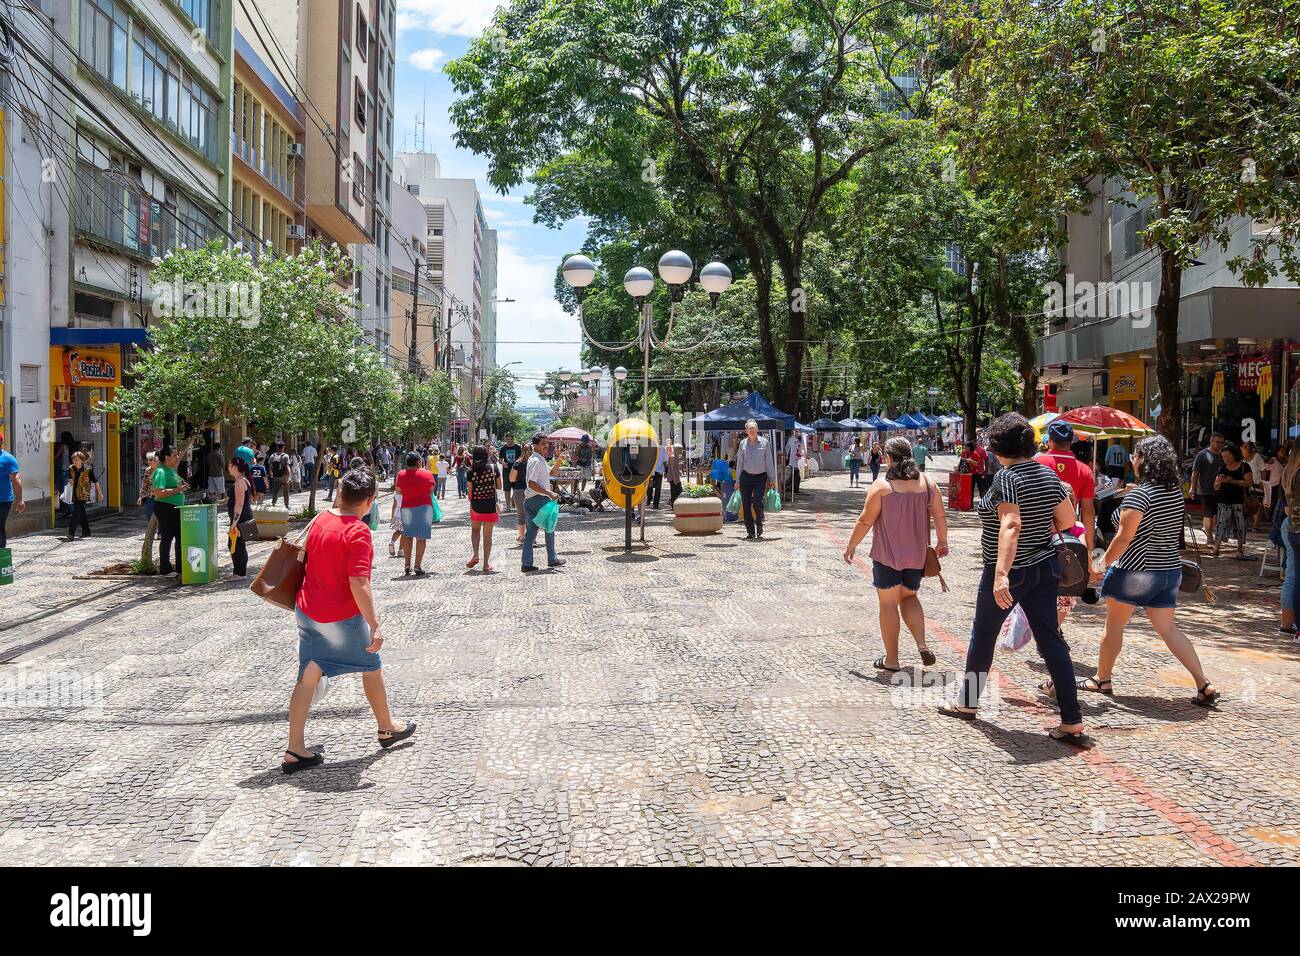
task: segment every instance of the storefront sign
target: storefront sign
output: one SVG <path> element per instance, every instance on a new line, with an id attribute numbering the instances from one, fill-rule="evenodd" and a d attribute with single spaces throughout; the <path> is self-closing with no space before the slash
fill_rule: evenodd
<path id="1" fill-rule="evenodd" d="M 1112 401 L 1142 401 L 1145 382 L 1145 365 L 1141 359 L 1134 361 L 1117 362 L 1111 365 L 1110 380 L 1111 392 L 1110 397 Z"/>
<path id="2" fill-rule="evenodd" d="M 121 385 L 120 350 L 72 348 L 64 348 L 64 367 L 66 384 L 72 387 L 115 386 Z"/>
<path id="3" fill-rule="evenodd" d="M 1244 392 L 1257 392 L 1262 371 L 1266 367 L 1271 367 L 1271 359 L 1266 353 L 1239 357 L 1237 368 L 1237 390 Z"/>

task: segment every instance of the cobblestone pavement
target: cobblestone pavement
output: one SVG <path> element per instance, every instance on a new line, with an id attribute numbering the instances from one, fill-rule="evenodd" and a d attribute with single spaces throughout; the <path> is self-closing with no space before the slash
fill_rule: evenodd
<path id="1" fill-rule="evenodd" d="M 709 864 L 806 863 L 1275 865 L 1300 863 L 1300 818 L 1294 724 L 1300 715 L 1300 648 L 1276 636 L 1277 581 L 1258 578 L 1259 567 L 1224 560 L 1206 565 L 1220 602 L 1189 604 L 1179 615 L 1226 699 L 1217 713 L 1190 706 L 1191 682 L 1146 625 L 1131 630 L 1116 676 L 1116 697 L 1085 699 L 1085 716 L 1099 746 L 1086 754 L 1046 739 L 1056 714 L 1033 690 L 1046 672 L 1032 650 L 998 660 L 997 691 L 973 726 L 941 718 L 932 708 L 962 662 L 977 572 L 974 517 L 955 515 L 948 595 L 927 584 L 923 594 L 938 665 L 913 686 L 895 685 L 869 668 L 881 649 L 868 569 L 845 565 L 840 554 L 864 495 L 839 474 L 808 481 L 801 499 L 770 519 L 763 542 L 738 541 L 735 526 L 706 539 L 674 536 L 665 514 L 651 514 L 649 550 L 624 556 L 618 515 L 563 518 L 559 546 L 570 562 L 562 571 L 522 577 L 517 550 L 497 550 L 497 575 L 469 574 L 465 503 L 453 499 L 432 544 L 428 579 L 402 579 L 398 562 L 379 556 L 374 580 L 389 641 L 382 656 L 395 712 L 421 724 L 412 742 L 381 752 L 357 678 L 340 678 L 310 720 L 308 743 L 325 748 L 326 767 L 288 777 L 278 771 L 297 650 L 291 618 L 229 581 L 198 589 L 151 582 L 78 580 L 75 575 L 138 553 L 139 525 L 102 521 L 90 542 L 68 545 L 47 534 L 16 541 L 17 583 L 0 594 L 0 858 L 11 864 Z M 1093 672 L 1101 620 L 1099 608 L 1079 607 L 1066 626 L 1081 675 Z"/>

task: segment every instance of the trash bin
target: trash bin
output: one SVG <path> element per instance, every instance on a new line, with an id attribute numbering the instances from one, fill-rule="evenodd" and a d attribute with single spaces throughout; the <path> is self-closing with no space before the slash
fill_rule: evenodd
<path id="1" fill-rule="evenodd" d="M 13 568 L 12 549 L 4 548 L 0 550 L 0 586 L 12 584 L 14 580 L 13 573 Z"/>
<path id="2" fill-rule="evenodd" d="M 216 506 L 211 504 L 180 506 L 181 546 L 181 579 L 183 584 L 189 585 L 213 583 L 217 578 L 216 544 L 217 538 Z"/>
<path id="3" fill-rule="evenodd" d="M 972 494 L 973 476 L 969 473 L 953 471 L 949 473 L 949 495 L 948 506 L 950 510 L 959 511 L 970 511 L 972 507 Z"/>

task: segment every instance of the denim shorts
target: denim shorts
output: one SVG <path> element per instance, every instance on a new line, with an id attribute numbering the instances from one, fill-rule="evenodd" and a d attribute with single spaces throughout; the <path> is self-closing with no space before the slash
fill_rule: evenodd
<path id="1" fill-rule="evenodd" d="M 919 591 L 923 575 L 923 569 L 895 569 L 878 561 L 872 560 L 872 575 L 874 588 L 887 589 L 900 585 L 911 591 Z"/>
<path id="2" fill-rule="evenodd" d="M 1182 577 L 1181 569 L 1158 571 L 1137 571 L 1111 567 L 1104 576 L 1100 591 L 1101 596 L 1114 599 L 1122 603 L 1138 607 L 1163 609 L 1176 607 L 1178 592 Z"/>
<path id="3" fill-rule="evenodd" d="M 381 669 L 380 655 L 366 651 L 371 642 L 371 632 L 363 617 L 359 614 L 351 618 L 329 623 L 316 622 L 296 607 L 295 612 L 299 630 L 299 679 L 309 663 L 314 661 L 326 677 L 332 678 L 340 674 L 374 671 Z"/>

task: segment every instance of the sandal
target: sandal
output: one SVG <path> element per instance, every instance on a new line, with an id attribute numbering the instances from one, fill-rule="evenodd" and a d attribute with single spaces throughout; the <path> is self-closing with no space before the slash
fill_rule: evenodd
<path id="1" fill-rule="evenodd" d="M 882 670 L 891 673 L 896 673 L 901 671 L 902 667 L 890 667 L 885 664 L 885 657 L 882 655 L 873 662 L 873 667 L 878 670 Z"/>
<path id="2" fill-rule="evenodd" d="M 412 721 L 407 721 L 404 728 L 394 731 L 386 731 L 380 732 L 377 736 L 378 742 L 381 747 L 385 749 L 400 741 L 408 738 L 413 735 L 416 729 L 416 723 Z"/>
<path id="3" fill-rule="evenodd" d="M 285 753 L 297 758 L 293 761 L 282 761 L 281 768 L 285 774 L 293 774 L 300 770 L 318 766 L 324 762 L 324 756 L 319 753 L 313 753 L 309 755 L 303 755 L 287 749 Z"/>
<path id="4" fill-rule="evenodd" d="M 1215 707 L 1222 696 L 1216 689 L 1210 694 L 1205 693 L 1206 688 L 1212 687 L 1212 682 L 1207 681 L 1202 687 L 1198 688 L 1196 695 L 1192 702 L 1197 706 L 1208 707 Z"/>
<path id="5" fill-rule="evenodd" d="M 493 567 L 489 564 L 484 563 L 481 573 L 485 574 L 489 574 L 494 572 Z"/>
<path id="6" fill-rule="evenodd" d="M 1037 687 L 1038 691 L 1044 695 L 1054 700 L 1056 699 L 1056 694 L 1053 680 L 1048 680 L 1038 684 Z"/>
<path id="7" fill-rule="evenodd" d="M 1053 739 L 1060 742 L 1083 749 L 1092 749 L 1095 745 L 1094 741 L 1083 732 L 1069 732 L 1062 730 L 1059 726 L 1048 731 L 1048 735 Z"/>
<path id="8" fill-rule="evenodd" d="M 936 665 L 937 660 L 936 655 L 927 647 L 920 647 L 919 652 L 923 665 L 928 667 Z"/>
<path id="9" fill-rule="evenodd" d="M 1080 690 L 1100 693 L 1109 696 L 1113 696 L 1113 683 L 1110 679 L 1102 680 L 1095 677 L 1087 677 L 1076 682 L 1076 687 Z"/>
<path id="10" fill-rule="evenodd" d="M 413 570 L 408 566 L 404 568 L 403 576 L 410 576 Z"/>
<path id="11" fill-rule="evenodd" d="M 467 569 L 471 569 L 478 565 L 479 561 L 479 557 L 474 557 L 469 561 L 467 562 L 465 566 Z"/>
<path id="12" fill-rule="evenodd" d="M 416 576 L 424 576 L 427 572 L 421 567 L 418 566 L 414 568 L 413 574 Z"/>
<path id="13" fill-rule="evenodd" d="M 940 706 L 937 710 L 941 715 L 957 719 L 968 721 L 975 721 L 977 718 L 977 711 L 963 709 L 954 704 L 947 704 Z"/>

